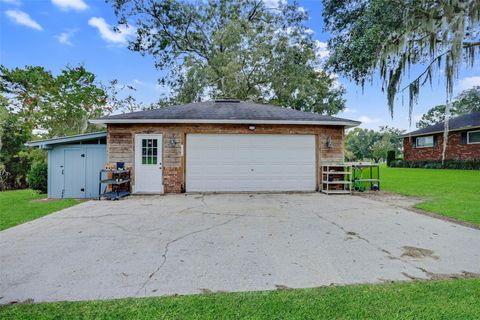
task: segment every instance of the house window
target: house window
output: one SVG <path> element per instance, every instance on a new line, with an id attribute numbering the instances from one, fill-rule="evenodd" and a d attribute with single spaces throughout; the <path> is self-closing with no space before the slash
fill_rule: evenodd
<path id="1" fill-rule="evenodd" d="M 156 165 L 157 163 L 157 154 L 158 148 L 157 143 L 157 139 L 142 139 L 142 164 L 149 165 Z"/>
<path id="2" fill-rule="evenodd" d="M 476 131 L 471 131 L 467 133 L 467 143 L 470 144 L 480 144 L 480 130 Z"/>
<path id="3" fill-rule="evenodd" d="M 434 137 L 432 136 L 426 136 L 422 137 L 417 137 L 416 140 L 416 147 L 433 147 L 434 143 Z"/>

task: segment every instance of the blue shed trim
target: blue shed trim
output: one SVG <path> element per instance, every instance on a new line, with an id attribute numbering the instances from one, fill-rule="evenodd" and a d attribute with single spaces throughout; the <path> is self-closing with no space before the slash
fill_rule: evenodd
<path id="1" fill-rule="evenodd" d="M 102 132 L 98 132 L 82 134 L 70 136 L 54 138 L 42 140 L 32 141 L 26 143 L 25 146 L 44 148 L 48 148 L 51 146 L 58 144 L 66 144 L 74 142 L 78 142 L 92 140 L 101 138 L 105 138 L 107 136 L 107 132 L 103 131 Z"/>

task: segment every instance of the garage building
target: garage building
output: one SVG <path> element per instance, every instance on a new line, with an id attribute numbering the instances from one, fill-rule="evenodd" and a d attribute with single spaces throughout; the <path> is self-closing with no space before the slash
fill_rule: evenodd
<path id="1" fill-rule="evenodd" d="M 356 121 L 273 106 L 235 100 L 216 100 L 102 117 L 90 122 L 107 125 L 107 161 L 111 163 L 122 162 L 132 169 L 132 192 L 137 193 L 224 192 L 259 191 L 314 191 L 319 189 L 320 169 L 321 163 L 341 162 L 344 158 L 344 129 L 361 124 Z"/>

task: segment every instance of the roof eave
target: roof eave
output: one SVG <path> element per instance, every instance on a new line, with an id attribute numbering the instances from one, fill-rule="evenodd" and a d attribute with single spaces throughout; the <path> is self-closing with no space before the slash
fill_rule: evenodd
<path id="1" fill-rule="evenodd" d="M 399 137 L 403 138 L 414 137 L 430 135 L 434 134 L 443 133 L 444 131 L 442 130 L 440 131 L 436 131 L 420 133 L 415 134 L 414 132 L 405 134 Z M 476 126 L 470 126 L 462 127 L 454 129 L 449 129 L 448 131 L 450 132 L 467 130 L 474 129 L 479 129 L 480 127 L 480 125 Z"/>
<path id="2" fill-rule="evenodd" d="M 168 124 L 169 123 L 189 123 L 218 124 L 274 124 L 319 125 L 344 126 L 348 128 L 355 127 L 362 123 L 358 121 L 343 120 L 339 121 L 312 121 L 290 120 L 245 120 L 237 119 L 233 120 L 229 119 L 222 120 L 210 119 L 94 119 L 89 121 L 91 124 L 127 124 L 150 123 Z"/>
<path id="3" fill-rule="evenodd" d="M 86 141 L 106 137 L 107 133 L 104 131 L 98 132 L 71 136 L 40 140 L 27 142 L 25 145 L 31 147 L 47 148 L 52 145 L 59 144 L 65 144 L 71 142 Z"/>

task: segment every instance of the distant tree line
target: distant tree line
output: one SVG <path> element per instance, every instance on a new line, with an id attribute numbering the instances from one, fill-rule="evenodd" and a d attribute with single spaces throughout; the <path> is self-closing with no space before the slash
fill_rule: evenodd
<path id="1" fill-rule="evenodd" d="M 345 136 L 345 157 L 347 161 L 353 161 L 372 160 L 377 163 L 381 160 L 386 160 L 388 151 L 394 150 L 397 155 L 401 155 L 403 143 L 400 137 L 406 131 L 387 126 L 383 126 L 377 131 L 371 129 L 355 128 L 347 132 Z"/>

